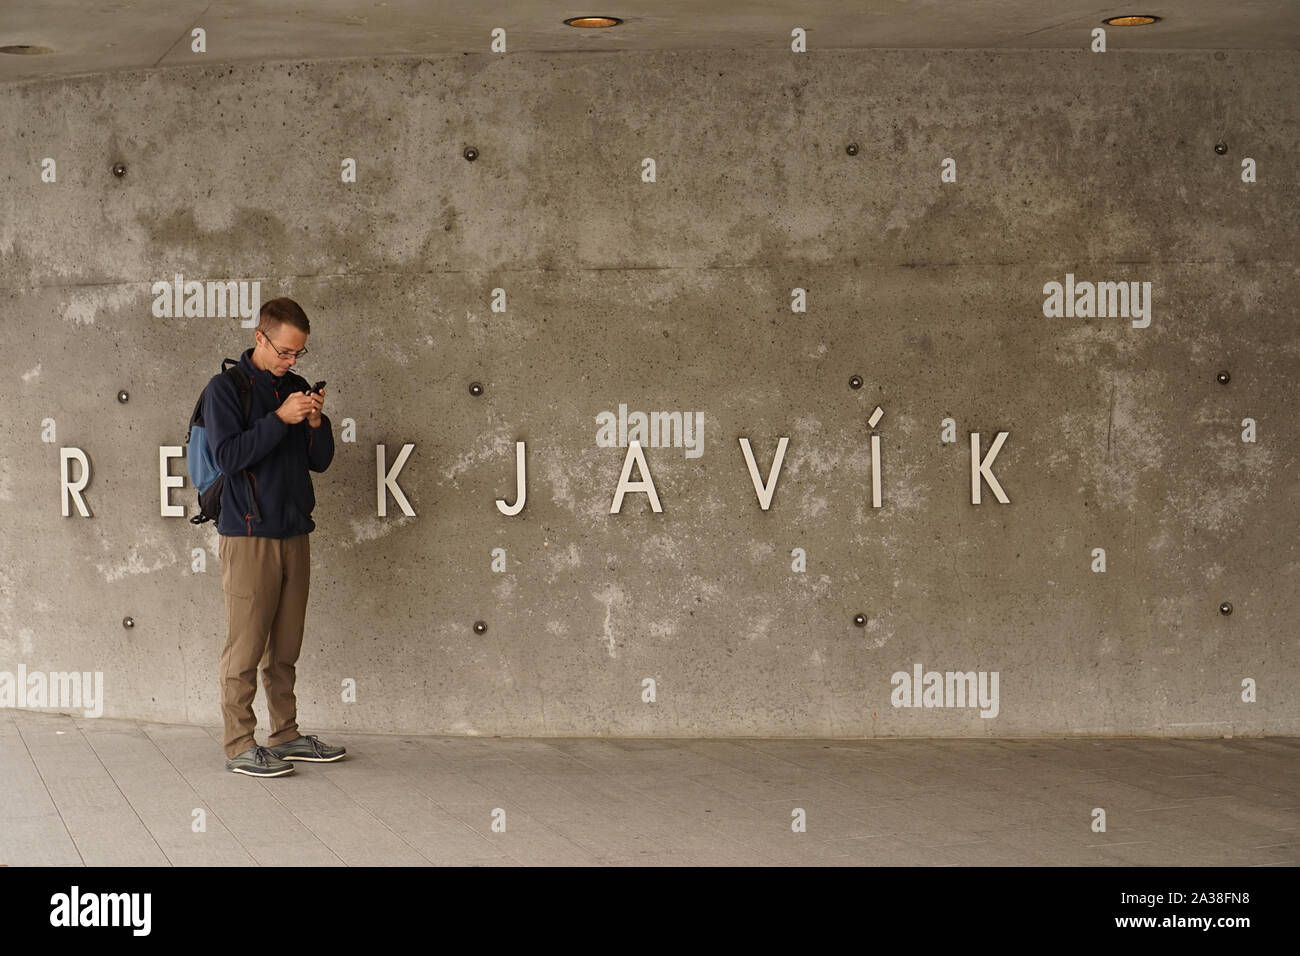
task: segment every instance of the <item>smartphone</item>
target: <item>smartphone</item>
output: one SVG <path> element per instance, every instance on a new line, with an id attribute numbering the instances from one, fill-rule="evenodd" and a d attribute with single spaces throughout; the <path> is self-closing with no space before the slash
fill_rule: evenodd
<path id="1" fill-rule="evenodd" d="M 323 380 L 322 380 L 315 383 L 309 391 L 310 392 L 319 392 L 327 383 Z"/>

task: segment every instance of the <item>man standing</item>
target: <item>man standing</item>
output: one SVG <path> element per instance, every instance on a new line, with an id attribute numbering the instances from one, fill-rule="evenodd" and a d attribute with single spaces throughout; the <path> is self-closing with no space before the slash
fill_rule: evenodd
<path id="1" fill-rule="evenodd" d="M 346 750 L 299 734 L 294 687 L 310 581 L 310 536 L 315 498 L 309 471 L 324 472 L 332 461 L 334 447 L 330 419 L 322 414 L 324 391 L 309 392 L 310 384 L 291 370 L 305 353 L 310 324 L 301 307 L 289 298 L 278 298 L 261 305 L 254 347 L 243 352 L 238 368 L 251 384 L 251 414 L 245 422 L 238 389 L 227 372 L 213 376 L 204 394 L 203 413 L 211 452 L 225 477 L 217 526 L 228 624 L 227 639 L 219 663 L 227 770 L 267 778 L 294 772 L 292 761 L 330 762 L 342 758 Z M 259 660 L 272 727 L 266 748 L 256 744 L 253 705 Z"/>

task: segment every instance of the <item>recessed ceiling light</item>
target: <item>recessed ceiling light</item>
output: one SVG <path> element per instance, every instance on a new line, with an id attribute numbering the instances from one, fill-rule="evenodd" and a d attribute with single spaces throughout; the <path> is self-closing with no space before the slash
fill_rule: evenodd
<path id="1" fill-rule="evenodd" d="M 1157 16 L 1145 15 L 1127 15 L 1108 18 L 1102 21 L 1103 24 L 1115 26 L 1123 26 L 1146 25 L 1159 21 L 1161 18 Z"/>
<path id="2" fill-rule="evenodd" d="M 623 22 L 621 19 L 613 17 L 595 16 L 584 16 L 569 18 L 563 21 L 566 25 L 583 28 L 598 28 L 611 27 Z"/>
<path id="3" fill-rule="evenodd" d="M 11 45 L 0 46 L 0 53 L 6 54 L 29 55 L 35 55 L 53 53 L 53 49 L 48 47 L 28 44 L 17 44 Z"/>

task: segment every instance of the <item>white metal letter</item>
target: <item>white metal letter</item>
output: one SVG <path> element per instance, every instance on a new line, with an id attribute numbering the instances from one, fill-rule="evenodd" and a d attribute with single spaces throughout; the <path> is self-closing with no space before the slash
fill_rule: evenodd
<path id="1" fill-rule="evenodd" d="M 90 476 L 90 467 L 87 457 L 81 449 L 73 447 L 62 447 L 60 451 L 62 497 L 62 516 L 70 516 L 70 496 L 75 497 L 78 510 L 82 517 L 91 517 L 80 492 L 88 483 Z M 69 462 L 74 459 L 80 462 L 82 469 L 81 476 L 75 484 L 69 481 Z"/>
<path id="2" fill-rule="evenodd" d="M 403 447 L 392 468 L 385 474 L 385 445 L 377 445 L 378 517 L 385 517 L 387 500 L 386 491 L 390 491 L 406 516 L 416 516 L 407 499 L 396 483 L 397 476 L 415 446 L 411 443 L 406 443 Z"/>
<path id="3" fill-rule="evenodd" d="M 988 482 L 999 502 L 1009 504 L 1009 500 L 990 469 L 992 463 L 1010 432 L 999 432 L 987 456 L 981 462 L 980 457 L 980 433 L 971 433 L 971 488 L 973 504 L 981 504 L 981 476 Z"/>
<path id="4" fill-rule="evenodd" d="M 174 476 L 169 473 L 168 463 L 169 459 L 182 457 L 184 451 L 181 446 L 159 446 L 160 487 L 160 515 L 164 517 L 175 516 L 184 517 L 185 511 L 183 505 L 170 504 L 168 488 L 184 487 L 184 476 Z"/>

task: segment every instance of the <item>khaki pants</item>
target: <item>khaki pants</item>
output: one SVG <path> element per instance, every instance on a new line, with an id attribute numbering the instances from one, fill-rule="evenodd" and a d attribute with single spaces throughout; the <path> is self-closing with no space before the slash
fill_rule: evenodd
<path id="1" fill-rule="evenodd" d="M 272 728 L 266 746 L 279 745 L 300 736 L 296 720 L 295 667 L 301 647 L 310 577 L 309 534 L 282 539 L 254 536 L 220 536 L 219 550 L 228 623 L 227 640 L 219 662 L 225 753 L 230 758 L 254 746 L 256 721 L 252 706 L 256 691 L 256 675 L 260 664 Z"/>

